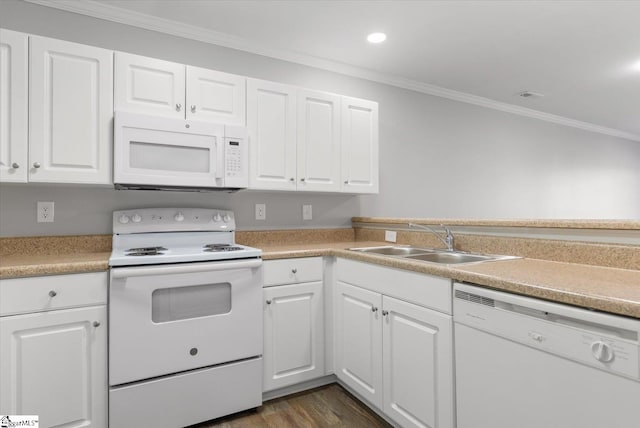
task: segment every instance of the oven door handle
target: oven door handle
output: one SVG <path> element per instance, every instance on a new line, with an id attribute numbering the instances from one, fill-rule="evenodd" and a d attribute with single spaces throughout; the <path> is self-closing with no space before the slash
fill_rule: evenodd
<path id="1" fill-rule="evenodd" d="M 260 267 L 262 263 L 262 259 L 254 259 L 252 260 L 215 262 L 209 263 L 189 263 L 185 264 L 160 266 L 156 265 L 152 267 L 141 267 L 111 268 L 111 274 L 112 278 L 125 278 L 141 276 L 147 276 L 173 274 L 193 273 L 217 271 L 237 269 L 255 268 Z"/>

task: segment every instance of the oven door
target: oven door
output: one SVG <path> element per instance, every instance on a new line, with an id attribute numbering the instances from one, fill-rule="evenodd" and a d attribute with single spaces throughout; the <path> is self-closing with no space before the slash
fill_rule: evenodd
<path id="1" fill-rule="evenodd" d="M 254 357 L 262 354 L 262 263 L 260 259 L 240 260 L 152 266 L 112 268 L 111 273 L 109 312 L 109 379 L 112 386 L 212 365 Z"/>
<path id="2" fill-rule="evenodd" d="M 115 185 L 170 186 L 214 188 L 224 186 L 224 126 L 209 123 L 163 118 L 116 111 L 114 127 L 114 181 Z"/>

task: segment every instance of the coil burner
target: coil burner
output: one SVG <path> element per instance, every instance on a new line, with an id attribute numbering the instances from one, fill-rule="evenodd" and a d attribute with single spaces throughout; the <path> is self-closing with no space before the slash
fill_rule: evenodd
<path id="1" fill-rule="evenodd" d="M 203 247 L 203 251 L 208 252 L 223 252 L 238 251 L 243 250 L 243 248 L 229 244 L 208 244 Z"/>
<path id="2" fill-rule="evenodd" d="M 163 255 L 167 248 L 159 246 L 157 247 L 149 247 L 133 248 L 125 250 L 125 256 L 148 256 Z"/>

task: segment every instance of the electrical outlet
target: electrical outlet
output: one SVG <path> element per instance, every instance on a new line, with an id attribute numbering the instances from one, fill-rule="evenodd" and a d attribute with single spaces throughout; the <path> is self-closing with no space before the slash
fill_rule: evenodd
<path id="1" fill-rule="evenodd" d="M 302 210 L 303 221 L 304 220 L 312 220 L 312 205 L 310 204 L 306 205 L 303 205 Z"/>
<path id="2" fill-rule="evenodd" d="M 37 223 L 50 222 L 54 222 L 54 201 L 48 202 L 43 202 L 37 201 Z"/>
<path id="3" fill-rule="evenodd" d="M 266 204 L 255 204 L 255 219 L 258 220 L 266 220 Z"/>
<path id="4" fill-rule="evenodd" d="M 395 243 L 397 239 L 397 232 L 395 231 L 390 231 L 386 230 L 385 233 L 385 241 L 391 242 Z"/>

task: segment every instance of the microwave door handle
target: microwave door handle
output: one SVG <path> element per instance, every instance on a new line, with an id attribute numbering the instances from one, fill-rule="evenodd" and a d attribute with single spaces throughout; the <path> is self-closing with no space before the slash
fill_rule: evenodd
<path id="1" fill-rule="evenodd" d="M 172 274 L 197 273 L 217 271 L 238 269 L 255 268 L 260 267 L 262 263 L 262 259 L 252 259 L 254 260 L 232 261 L 221 261 L 209 263 L 200 263 L 160 266 L 156 265 L 152 267 L 132 267 L 111 269 L 111 276 L 116 279 L 143 276 L 148 276 Z"/>
<path id="2" fill-rule="evenodd" d="M 224 174 L 223 170 L 224 166 L 223 152 L 224 148 L 224 140 L 219 137 L 216 141 L 216 164 L 215 179 L 224 179 Z"/>

